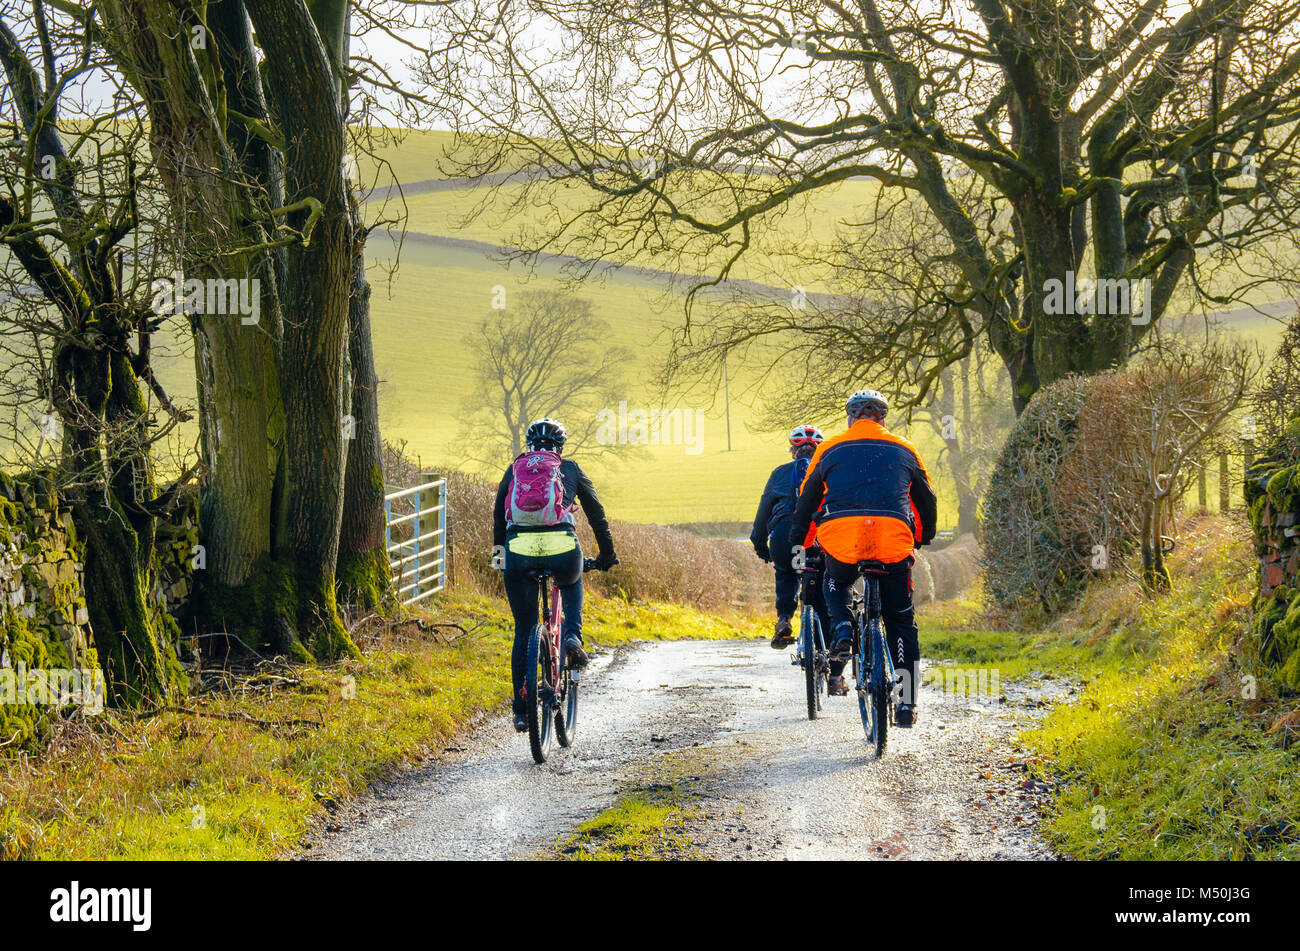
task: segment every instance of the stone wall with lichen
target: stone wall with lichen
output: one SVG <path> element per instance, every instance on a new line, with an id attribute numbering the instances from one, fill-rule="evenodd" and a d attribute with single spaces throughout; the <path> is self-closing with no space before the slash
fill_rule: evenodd
<path id="1" fill-rule="evenodd" d="M 1246 474 L 1245 495 L 1259 559 L 1260 585 L 1254 604 L 1252 630 L 1257 639 L 1262 660 L 1275 671 L 1284 688 L 1300 692 L 1300 417 L 1296 417 L 1282 437 L 1251 465 Z"/>
<path id="2" fill-rule="evenodd" d="M 194 571 L 203 569 L 206 563 L 200 544 L 200 536 L 197 493 L 190 492 L 184 495 L 178 508 L 165 521 L 160 519 L 156 528 L 153 564 L 154 576 L 151 598 L 157 610 L 175 618 L 184 628 L 195 587 Z"/>
<path id="3" fill-rule="evenodd" d="M 0 473 L 0 752 L 37 745 L 57 711 L 81 704 L 86 697 L 53 696 L 59 691 L 38 688 L 33 694 L 33 678 L 43 671 L 91 671 L 100 669 L 84 589 L 84 546 L 77 536 L 71 512 L 39 474 L 10 477 Z M 196 500 L 189 495 L 171 518 L 158 524 L 154 555 L 154 584 L 150 594 L 151 606 L 162 616 L 184 618 L 192 591 L 199 533 Z"/>
<path id="4" fill-rule="evenodd" d="M 94 648 L 83 584 L 84 547 L 78 539 L 71 514 L 44 480 L 35 475 L 13 478 L 0 474 L 0 641 L 0 746 L 27 747 L 43 730 L 59 703 L 45 701 L 43 692 L 29 693 L 30 677 L 51 670 L 98 670 L 99 664 Z"/>

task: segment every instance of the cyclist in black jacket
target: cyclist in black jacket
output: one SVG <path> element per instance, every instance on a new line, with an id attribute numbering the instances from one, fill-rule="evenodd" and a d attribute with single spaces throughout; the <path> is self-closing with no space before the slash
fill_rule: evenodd
<path id="1" fill-rule="evenodd" d="M 562 597 L 564 645 L 569 666 L 580 669 L 588 664 L 582 636 L 583 584 L 583 556 L 576 534 L 573 511 L 575 500 L 582 508 L 597 540 L 598 552 L 594 567 L 604 571 L 618 563 L 606 514 L 590 479 L 576 463 L 564 458 L 559 471 L 564 490 L 565 514 L 560 524 L 551 526 L 518 526 L 507 520 L 506 506 L 514 476 L 513 467 L 507 467 L 495 497 L 493 539 L 494 555 L 503 555 L 504 585 L 514 619 L 512 666 L 514 727 L 521 732 L 527 729 L 526 708 L 520 692 L 524 683 L 528 637 L 539 618 L 538 588 L 527 573 L 540 569 L 549 570 Z M 568 435 L 560 422 L 547 418 L 532 423 L 524 436 L 529 451 L 547 450 L 560 454 Z"/>
<path id="2" fill-rule="evenodd" d="M 772 471 L 765 486 L 753 524 L 750 539 L 756 553 L 762 560 L 772 563 L 774 568 L 777 619 L 771 646 L 780 651 L 793 643 L 791 619 L 797 607 L 799 573 L 792 565 L 793 545 L 803 542 L 789 538 L 791 519 L 809 460 L 823 439 L 822 433 L 814 426 L 802 425 L 794 428 L 789 435 L 791 462 L 782 464 Z M 827 622 L 818 584 L 819 599 L 817 607 L 824 629 Z"/>

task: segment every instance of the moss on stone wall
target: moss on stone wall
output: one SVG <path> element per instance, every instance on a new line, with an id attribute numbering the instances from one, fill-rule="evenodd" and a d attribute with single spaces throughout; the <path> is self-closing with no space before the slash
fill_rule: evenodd
<path id="1" fill-rule="evenodd" d="M 1254 534 L 1256 552 L 1260 560 L 1260 586 L 1254 602 L 1252 631 L 1256 638 L 1262 661 L 1273 669 L 1282 685 L 1291 691 L 1300 691 L 1300 416 L 1297 416 L 1280 439 L 1248 469 L 1244 488 L 1248 514 Z"/>
<path id="2" fill-rule="evenodd" d="M 61 506 L 50 487 L 36 474 L 13 478 L 0 473 L 0 747 L 25 749 L 38 743 L 57 710 L 75 704 L 57 687 L 52 691 L 41 686 L 51 680 L 47 672 L 98 671 L 100 663 L 93 644 L 83 582 L 84 547 L 77 538 L 70 512 Z M 66 685 L 67 681 L 60 676 L 54 682 Z"/>

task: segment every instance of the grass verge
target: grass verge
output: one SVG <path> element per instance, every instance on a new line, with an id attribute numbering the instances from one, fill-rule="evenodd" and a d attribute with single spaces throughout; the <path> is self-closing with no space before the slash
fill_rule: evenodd
<path id="1" fill-rule="evenodd" d="M 455 629 L 404 623 L 361 637 L 364 657 L 329 667 L 263 668 L 152 716 L 133 717 L 110 711 L 85 723 L 67 723 L 41 757 L 18 756 L 0 760 L 0 859 L 258 859 L 286 857 L 297 851 L 304 836 L 342 802 L 400 765 L 434 754 L 479 714 L 501 710 L 509 695 L 510 621 L 501 603 L 478 597 L 447 599 L 431 622 L 454 622 L 472 633 L 446 642 Z M 760 636 L 762 619 L 708 615 L 678 605 L 624 603 L 590 597 L 584 624 L 589 642 L 604 648 L 641 640 Z"/>
<path id="2" fill-rule="evenodd" d="M 559 847 L 562 858 L 580 861 L 613 861 L 633 859 L 694 858 L 691 834 L 686 825 L 696 814 L 690 807 L 691 795 L 674 784 L 656 783 L 648 786 L 625 791 L 614 804 L 579 826 L 571 837 Z"/>
<path id="3" fill-rule="evenodd" d="M 1082 859 L 1288 859 L 1300 857 L 1300 747 L 1287 743 L 1286 723 L 1300 721 L 1295 699 L 1278 695 L 1265 672 L 1259 671 L 1247 628 L 1255 565 L 1244 530 L 1229 520 L 1204 516 L 1188 525 L 1170 561 L 1175 583 L 1170 593 L 1148 599 L 1131 580 L 1094 585 L 1070 614 L 1041 631 L 981 630 L 977 603 L 949 604 L 930 614 L 922 625 L 922 652 L 957 664 L 997 666 L 1004 680 L 1026 677 L 1036 671 L 1066 674 L 1081 683 L 1073 702 L 1058 705 L 1023 738 L 1034 754 L 1030 769 L 1058 786 L 1044 825 L 1050 840 L 1064 853 Z"/>

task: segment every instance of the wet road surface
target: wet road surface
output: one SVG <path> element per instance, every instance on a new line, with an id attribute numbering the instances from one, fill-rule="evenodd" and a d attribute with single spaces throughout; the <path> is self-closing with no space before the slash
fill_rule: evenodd
<path id="1" fill-rule="evenodd" d="M 802 672 L 762 641 L 660 642 L 597 656 L 583 676 L 578 738 L 568 751 L 555 746 L 546 765 L 533 764 L 525 735 L 516 734 L 502 714 L 469 731 L 438 761 L 385 783 L 335 817 L 332 832 L 320 835 L 307 856 L 340 859 L 503 859 L 553 856 L 575 826 L 613 804 L 621 791 L 663 782 L 690 790 L 690 818 L 686 825 L 692 857 L 728 859 L 926 859 L 1054 858 L 1037 831 L 1037 803 L 1047 791 L 1016 766 L 1015 735 L 1046 708 L 1040 690 L 1002 685 L 1000 697 L 959 698 L 925 687 L 918 726 L 890 731 L 887 755 L 878 761 L 867 746 L 854 697 L 827 698 L 823 717 L 811 722 L 806 718 Z"/>

